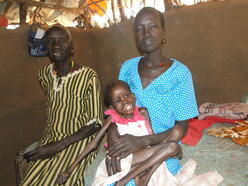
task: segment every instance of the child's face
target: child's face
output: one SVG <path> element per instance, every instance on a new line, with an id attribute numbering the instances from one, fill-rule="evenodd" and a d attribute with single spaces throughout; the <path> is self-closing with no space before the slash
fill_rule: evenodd
<path id="1" fill-rule="evenodd" d="M 135 107 L 135 99 L 134 95 L 124 86 L 122 85 L 118 85 L 114 87 L 113 87 L 110 93 L 112 105 L 113 107 L 120 116 L 124 118 L 132 118 Z"/>

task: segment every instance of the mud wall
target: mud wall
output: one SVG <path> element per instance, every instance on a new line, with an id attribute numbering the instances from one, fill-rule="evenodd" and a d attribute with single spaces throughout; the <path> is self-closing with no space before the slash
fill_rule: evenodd
<path id="1" fill-rule="evenodd" d="M 219 102 L 219 103 L 239 101 L 241 97 L 244 93 L 248 93 L 247 85 L 248 69 L 248 25 L 248 3 L 243 0 L 233 0 L 227 2 L 209 3 L 196 6 L 173 9 L 166 13 L 167 41 L 164 53 L 169 57 L 175 58 L 188 65 L 192 72 L 198 101 L 199 104 L 206 102 Z M 0 114 L 0 165 L 1 169 L 0 174 L 0 185 L 15 185 L 14 160 L 16 152 L 37 140 L 46 124 L 46 116 L 45 97 L 36 78 L 36 72 L 42 66 L 49 63 L 48 58 L 38 58 L 30 57 L 27 52 L 27 31 L 28 27 L 23 27 L 16 30 L 10 30 L 0 29 L 0 76 L 1 80 L 0 85 L 1 95 Z M 110 28 L 101 30 L 94 30 L 85 32 L 75 29 L 71 29 L 75 46 L 75 61 L 85 65 L 93 67 L 100 75 L 103 86 L 110 80 L 117 76 L 120 65 L 126 59 L 139 55 L 136 49 L 132 34 L 132 21 L 127 21 L 119 25 L 116 25 Z"/>

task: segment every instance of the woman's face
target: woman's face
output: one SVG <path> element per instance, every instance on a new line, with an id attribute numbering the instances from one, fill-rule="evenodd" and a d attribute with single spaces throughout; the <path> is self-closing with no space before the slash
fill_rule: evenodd
<path id="1" fill-rule="evenodd" d="M 48 50 L 49 56 L 52 60 L 56 61 L 60 61 L 65 60 L 69 58 L 71 54 L 72 44 L 70 40 L 70 37 L 66 31 L 62 29 L 52 29 L 47 35 L 45 39 L 47 48 Z"/>
<path id="2" fill-rule="evenodd" d="M 160 18 L 157 12 L 153 11 L 144 11 L 135 18 L 134 27 L 134 33 L 136 41 L 136 45 L 139 50 L 142 54 L 147 53 L 151 53 L 157 50 L 160 50 L 162 46 L 162 42 L 165 37 L 165 29 L 163 29 L 161 25 Z"/>
<path id="3" fill-rule="evenodd" d="M 113 107 L 120 116 L 124 118 L 129 118 L 133 117 L 133 113 L 135 108 L 135 98 L 134 96 L 125 86 L 121 85 L 117 85 L 111 89 L 110 94 L 112 105 Z"/>

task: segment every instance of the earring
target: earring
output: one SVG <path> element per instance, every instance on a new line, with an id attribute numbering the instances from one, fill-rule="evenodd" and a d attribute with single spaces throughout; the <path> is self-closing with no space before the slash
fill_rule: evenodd
<path id="1" fill-rule="evenodd" d="M 71 57 L 75 56 L 74 55 L 74 50 L 72 48 L 70 52 Z"/>
<path id="2" fill-rule="evenodd" d="M 166 40 L 164 38 L 162 41 L 162 44 L 165 44 L 166 42 Z"/>

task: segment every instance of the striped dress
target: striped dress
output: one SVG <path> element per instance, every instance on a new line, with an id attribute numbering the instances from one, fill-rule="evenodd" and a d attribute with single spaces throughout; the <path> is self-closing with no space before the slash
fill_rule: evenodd
<path id="1" fill-rule="evenodd" d="M 101 124 L 102 115 L 101 90 L 99 79 L 95 71 L 87 67 L 81 67 L 77 70 L 62 77 L 59 84 L 59 79 L 53 71 L 53 64 L 51 64 L 41 68 L 38 74 L 38 78 L 44 91 L 47 96 L 47 122 L 48 124 L 39 143 L 40 146 L 53 142 L 55 142 L 75 133 L 81 128 L 95 121 Z M 58 174 L 66 169 L 84 149 L 88 143 L 92 140 L 93 136 L 92 136 L 83 140 L 73 144 L 61 152 L 50 158 L 30 163 L 27 175 L 21 184 L 24 186 L 50 186 L 57 185 L 56 181 Z M 71 186 L 78 185 L 84 185 L 83 174 L 84 170 L 92 161 L 95 157 L 97 152 L 95 150 L 83 160 L 75 169 L 65 185 Z"/>

